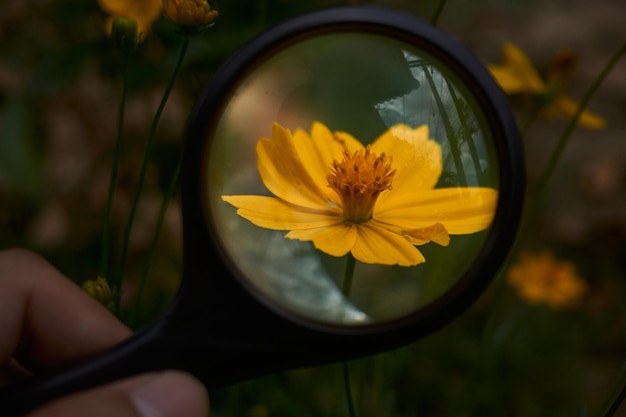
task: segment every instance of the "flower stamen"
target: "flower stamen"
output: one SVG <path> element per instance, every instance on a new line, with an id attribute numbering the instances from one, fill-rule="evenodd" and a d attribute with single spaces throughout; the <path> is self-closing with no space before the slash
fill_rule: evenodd
<path id="1" fill-rule="evenodd" d="M 342 161 L 335 160 L 331 163 L 330 172 L 327 176 L 328 186 L 337 192 L 342 201 L 344 219 L 350 223 L 357 224 L 369 221 L 372 217 L 375 204 L 379 196 L 383 191 L 392 189 L 392 182 L 397 170 L 391 168 L 392 158 L 382 153 L 378 156 L 368 147 L 364 150 L 359 150 L 351 154 L 346 150 Z"/>

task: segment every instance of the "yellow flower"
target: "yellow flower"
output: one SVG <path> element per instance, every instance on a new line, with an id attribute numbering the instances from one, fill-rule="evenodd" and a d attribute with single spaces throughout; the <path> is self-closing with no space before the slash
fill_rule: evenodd
<path id="1" fill-rule="evenodd" d="M 548 77 L 548 81 L 544 82 L 537 71 L 528 58 L 521 50 L 511 43 L 506 43 L 502 49 L 502 62 L 498 65 L 489 65 L 488 68 L 495 80 L 507 94 L 530 94 L 536 96 L 544 106 L 543 115 L 547 117 L 562 116 L 571 117 L 577 112 L 578 104 L 567 97 L 563 92 L 566 83 L 575 64 L 575 56 L 569 51 L 565 51 L 559 54 Z M 584 110 L 581 115 L 578 122 L 581 126 L 591 129 L 600 130 L 606 128 L 606 121 L 600 116 L 592 112 Z"/>
<path id="2" fill-rule="evenodd" d="M 480 231 L 490 226 L 496 206 L 497 191 L 490 188 L 474 187 L 434 189 L 442 173 L 442 157 L 440 144 L 429 138 L 428 126 L 421 126 L 413 129 L 405 125 L 397 125 L 389 129 L 374 142 L 366 147 L 348 133 L 342 132 L 331 133 L 325 125 L 315 121 L 309 134 L 299 128 L 293 133 L 278 124 L 274 124 L 271 138 L 261 138 L 256 146 L 258 171 L 265 186 L 276 197 L 247 195 L 222 196 L 223 200 L 238 208 L 237 213 L 257 226 L 275 230 L 290 230 L 284 237 L 304 241 L 311 241 L 318 250 L 337 257 L 350 253 L 362 263 L 410 266 L 425 262 L 425 258 L 415 245 L 422 245 L 432 241 L 443 246 L 448 246 L 450 234 L 467 234 Z"/>
<path id="3" fill-rule="evenodd" d="M 546 304 L 555 309 L 562 309 L 575 307 L 581 300 L 588 290 L 588 284 L 577 275 L 574 265 L 570 262 L 557 260 L 549 251 L 535 254 L 523 253 L 516 264 L 508 271 L 507 279 L 522 299 L 532 304 Z"/>
<path id="4" fill-rule="evenodd" d="M 110 35 L 112 22 L 115 17 L 128 17 L 132 18 L 137 22 L 139 37 L 140 40 L 143 34 L 148 32 L 153 22 L 158 19 L 161 14 L 162 8 L 161 0 L 98 0 L 99 5 L 109 16 L 106 25 L 106 30 Z"/>
<path id="5" fill-rule="evenodd" d="M 113 308 L 114 302 L 113 292 L 110 287 L 107 280 L 105 278 L 98 276 L 96 280 L 90 280 L 83 283 L 82 288 L 86 293 L 106 307 L 111 310 Z"/>
<path id="6" fill-rule="evenodd" d="M 187 28 L 199 28 L 211 25 L 218 16 L 218 12 L 212 9 L 206 0 L 162 0 L 163 9 L 166 16 L 180 27 Z"/>

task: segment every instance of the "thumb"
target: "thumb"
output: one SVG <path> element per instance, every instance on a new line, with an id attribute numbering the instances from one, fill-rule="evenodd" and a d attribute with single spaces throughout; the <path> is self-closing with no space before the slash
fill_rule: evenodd
<path id="1" fill-rule="evenodd" d="M 209 401 L 206 389 L 200 382 L 188 374 L 178 371 L 167 371 L 157 374 L 146 374 L 109 385 L 64 397 L 41 407 L 26 417 L 80 417 L 84 416 L 97 417 L 207 417 L 209 413 Z"/>

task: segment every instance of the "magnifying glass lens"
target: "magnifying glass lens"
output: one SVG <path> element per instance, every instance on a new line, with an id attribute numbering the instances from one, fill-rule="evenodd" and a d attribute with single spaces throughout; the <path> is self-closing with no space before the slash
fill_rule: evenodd
<path id="1" fill-rule="evenodd" d="M 481 107 L 459 76 L 446 63 L 414 44 L 388 35 L 355 30 L 312 35 L 264 56 L 236 83 L 223 107 L 223 112 L 207 138 L 204 168 L 205 213 L 215 237 L 243 284 L 262 300 L 282 313 L 317 323 L 344 326 L 362 326 L 395 320 L 423 309 L 451 288 L 474 262 L 487 237 L 496 210 L 499 184 L 498 165 L 493 136 Z"/>

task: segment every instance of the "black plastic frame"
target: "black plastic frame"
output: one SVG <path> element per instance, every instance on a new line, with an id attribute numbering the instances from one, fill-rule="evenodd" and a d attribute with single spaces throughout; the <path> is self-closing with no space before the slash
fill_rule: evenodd
<path id="1" fill-rule="evenodd" d="M 517 128 L 506 99 L 485 68 L 464 46 L 438 29 L 411 16 L 394 11 L 375 7 L 343 7 L 314 12 L 289 21 L 265 33 L 240 50 L 219 71 L 192 116 L 188 139 L 187 166 L 195 166 L 195 171 L 188 170 L 189 177 L 183 183 L 183 198 L 195 199 L 194 204 L 186 204 L 185 218 L 193 217 L 199 222 L 203 214 L 203 197 L 204 159 L 212 131 L 232 92 L 254 67 L 281 50 L 302 40 L 328 33 L 347 32 L 364 32 L 385 35 L 408 42 L 439 59 L 453 71 L 475 97 L 485 115 L 496 142 L 500 186 L 498 206 L 491 230 L 483 248 L 474 264 L 454 286 L 431 305 L 401 319 L 371 325 L 347 326 L 315 322 L 295 316 L 274 303 L 269 301 L 244 279 L 236 266 L 229 260 L 229 256 L 221 247 L 218 240 L 211 237 L 212 250 L 221 254 L 227 269 L 224 273 L 235 279 L 261 303 L 292 321 L 320 332 L 355 336 L 369 334 L 394 333 L 396 329 L 410 329 L 414 336 L 431 327 L 439 327 L 462 312 L 486 287 L 507 253 L 516 231 L 523 199 L 524 181 L 524 166 Z M 210 219 L 207 223 L 207 234 L 215 236 Z"/>
<path id="2" fill-rule="evenodd" d="M 293 18 L 261 34 L 239 50 L 218 71 L 190 117 L 185 145 L 182 176 L 182 198 L 184 233 L 184 275 L 177 299 L 166 314 L 125 342 L 84 365 L 58 373 L 30 379 L 0 391 L 0 409 L 7 415 L 19 415 L 53 398 L 146 371 L 174 368 L 185 370 L 197 376 L 210 388 L 217 388 L 250 378 L 297 367 L 318 365 L 373 354 L 398 347 L 423 337 L 444 326 L 467 309 L 484 291 L 504 260 L 513 242 L 522 211 L 525 183 L 523 154 L 516 125 L 505 96 L 476 57 L 459 42 L 432 26 L 408 14 L 376 7 L 349 6 L 321 10 Z M 272 303 L 265 303 L 236 276 L 236 269 L 214 239 L 203 203 L 204 151 L 207 146 L 207 139 L 237 83 L 263 58 L 297 41 L 316 35 L 339 31 L 361 31 L 386 35 L 411 43 L 447 64 L 476 98 L 485 115 L 495 140 L 499 171 L 499 198 L 493 224 L 480 254 L 470 269 L 452 288 L 430 305 L 400 319 L 373 325 L 355 327 L 320 325 L 288 316 Z"/>

